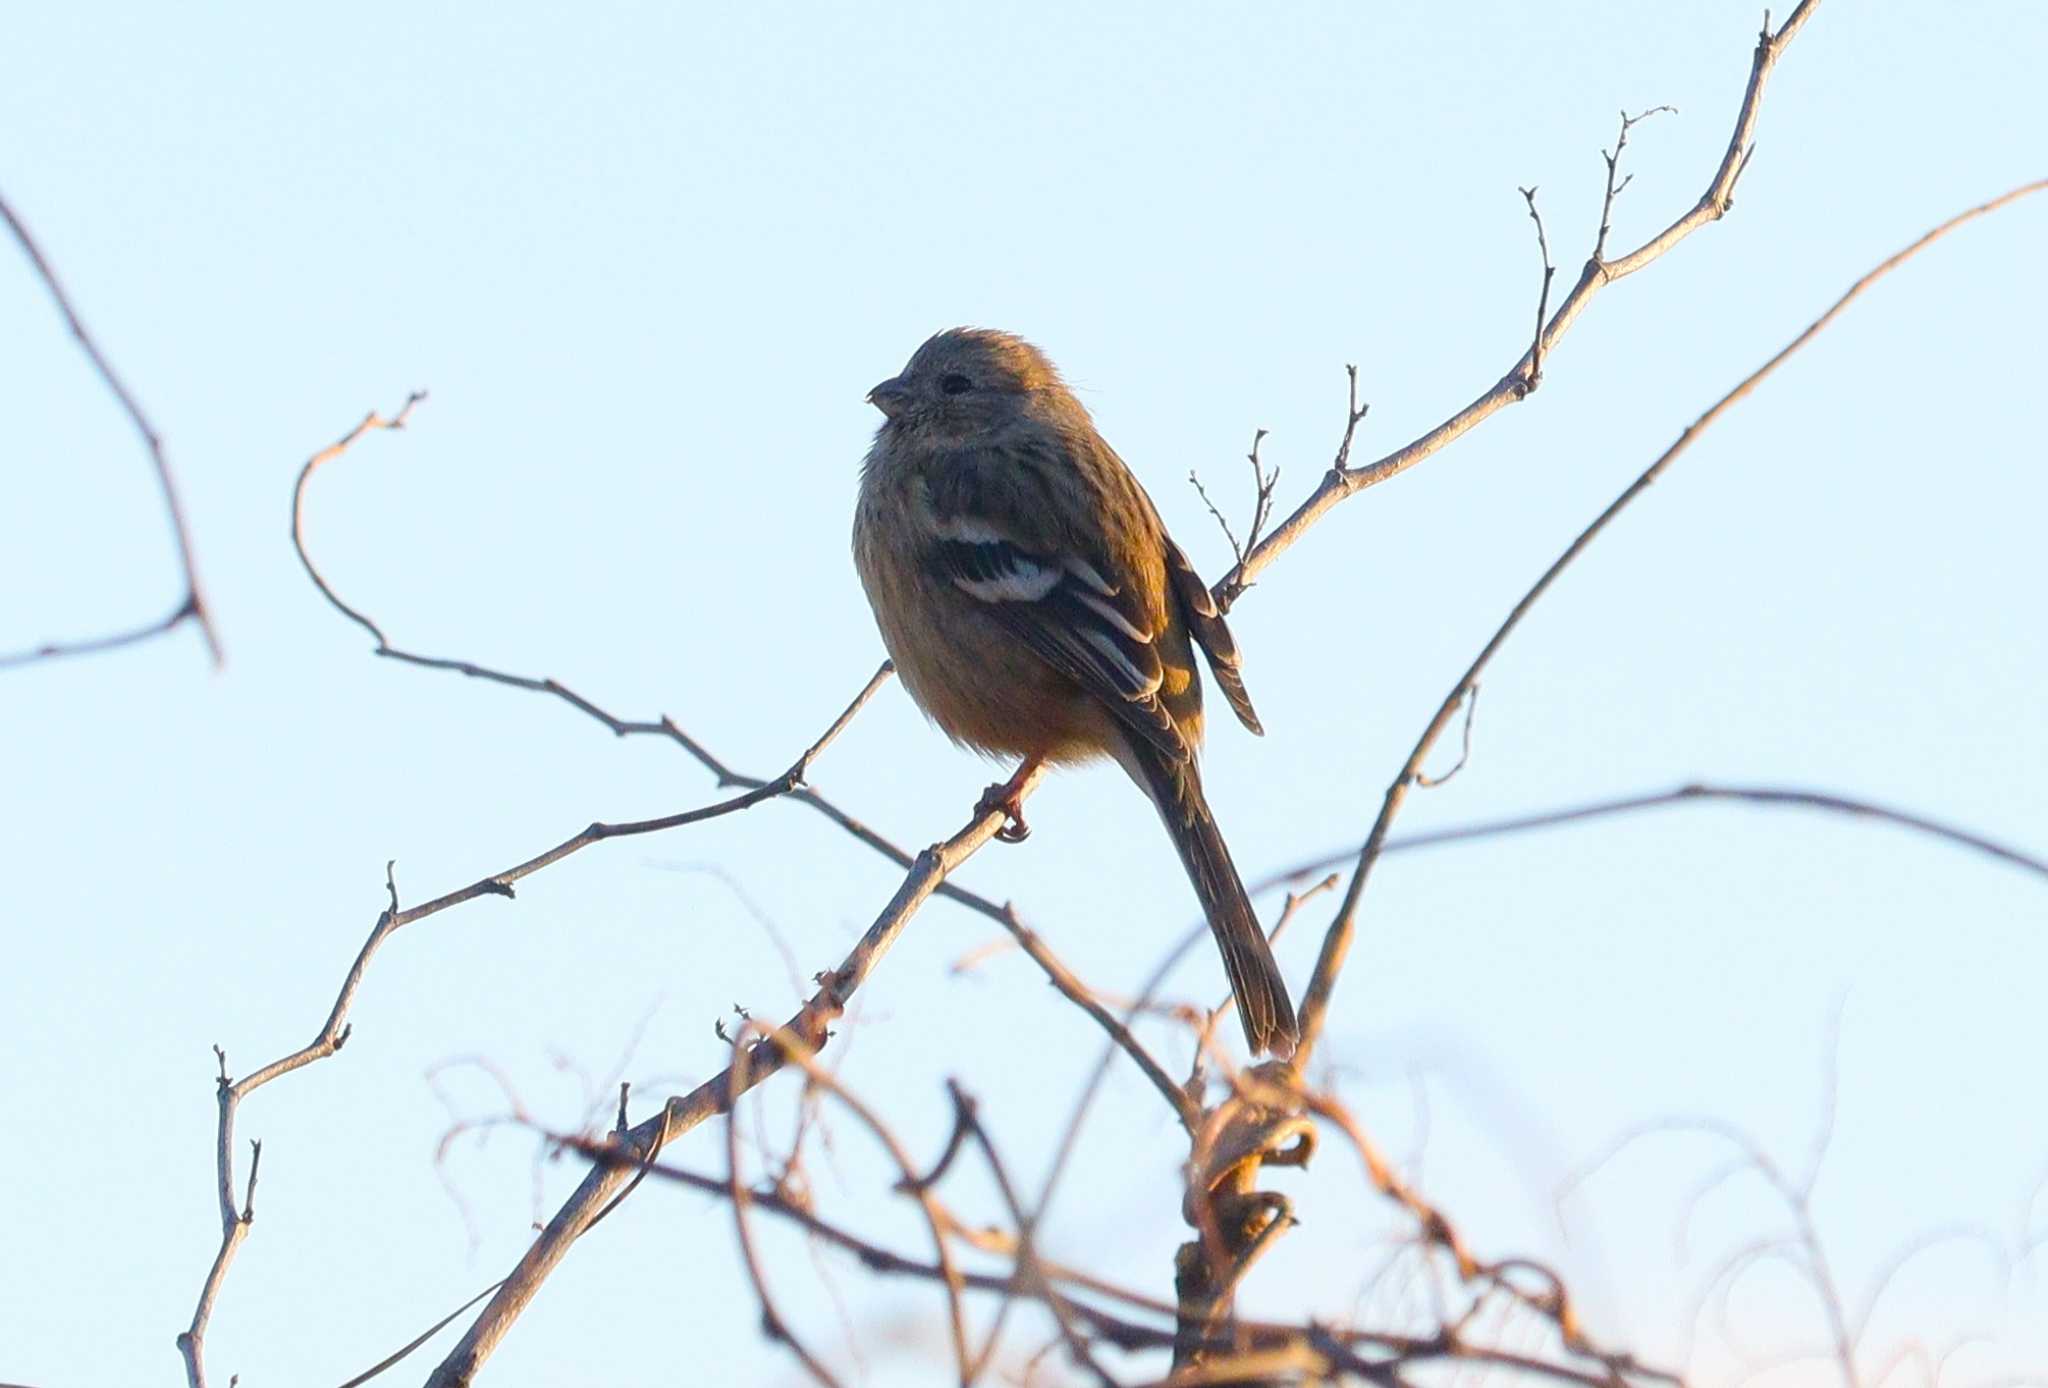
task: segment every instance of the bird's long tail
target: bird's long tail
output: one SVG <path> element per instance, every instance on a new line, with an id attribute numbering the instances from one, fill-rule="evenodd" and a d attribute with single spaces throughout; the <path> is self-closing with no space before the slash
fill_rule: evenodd
<path id="1" fill-rule="evenodd" d="M 1298 1039 L 1297 1023 L 1287 990 L 1256 914 L 1205 799 L 1195 764 L 1135 738 L 1129 740 L 1124 765 L 1150 794 L 1174 842 L 1218 943 L 1250 1048 L 1255 1053 L 1290 1057 Z"/>

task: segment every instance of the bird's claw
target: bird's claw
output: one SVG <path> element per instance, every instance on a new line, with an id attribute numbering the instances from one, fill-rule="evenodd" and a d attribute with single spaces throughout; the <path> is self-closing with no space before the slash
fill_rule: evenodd
<path id="1" fill-rule="evenodd" d="M 1004 843 L 1015 844 L 1025 841 L 1032 833 L 1023 813 L 1021 800 L 1013 783 L 1001 783 L 989 786 L 975 807 L 977 816 L 1001 809 L 1007 821 L 993 836 Z"/>

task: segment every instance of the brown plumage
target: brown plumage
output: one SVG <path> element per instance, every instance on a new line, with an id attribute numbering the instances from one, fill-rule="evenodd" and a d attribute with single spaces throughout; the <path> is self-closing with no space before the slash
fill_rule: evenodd
<path id="1" fill-rule="evenodd" d="M 917 704 L 955 741 L 987 753 L 1062 764 L 1112 756 L 1148 794 L 1168 828 L 1221 949 L 1249 1043 L 1256 1053 L 1291 1054 L 1297 1031 L 1293 1011 L 1268 944 L 1202 792 L 1196 761 L 1202 734 L 1202 689 L 1193 651 L 1199 646 L 1234 713 L 1254 733 L 1262 731 L 1239 674 L 1238 648 L 1204 584 L 1167 533 L 1149 498 L 1040 350 L 1018 337 L 986 330 L 956 328 L 927 340 L 900 375 L 878 385 L 869 397 L 886 416 L 864 465 L 854 533 L 855 561 L 897 671 Z"/>

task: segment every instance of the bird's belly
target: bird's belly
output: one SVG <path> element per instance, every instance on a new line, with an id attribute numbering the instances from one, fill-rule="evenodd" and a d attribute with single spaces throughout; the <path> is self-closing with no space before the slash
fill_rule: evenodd
<path id="1" fill-rule="evenodd" d="M 974 640 L 936 647 L 925 634 L 886 640 L 908 692 L 929 717 L 953 740 L 990 755 L 1041 756 L 1054 761 L 1077 761 L 1100 755 L 1107 734 L 1101 709 L 1075 683 L 1046 664 L 1005 629 L 973 612 L 954 614 L 955 620 L 978 622 L 987 628 Z"/>
<path id="2" fill-rule="evenodd" d="M 912 573 L 862 563 L 861 568 L 886 648 L 908 693 L 937 726 L 956 742 L 993 756 L 1041 756 L 1056 762 L 1084 761 L 1102 755 L 1115 736 L 1106 712 L 1073 681 L 1038 657 L 974 601 Z"/>

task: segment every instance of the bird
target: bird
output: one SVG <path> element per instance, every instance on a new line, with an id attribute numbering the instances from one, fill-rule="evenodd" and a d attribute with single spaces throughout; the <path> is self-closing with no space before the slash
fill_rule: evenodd
<path id="1" fill-rule="evenodd" d="M 1209 590 L 1165 527 L 1154 504 L 1043 351 L 1013 333 L 954 327 L 924 341 L 900 373 L 875 385 L 866 397 L 884 416 L 862 466 L 853 535 L 855 565 L 896 671 L 915 704 L 954 742 L 990 756 L 1020 758 L 1015 776 L 988 789 L 978 808 L 1006 813 L 1000 837 L 1014 843 L 1028 834 L 1020 797 L 1036 768 L 1110 758 L 1147 794 L 1168 831 L 1218 944 L 1252 1053 L 1287 1058 L 1299 1039 L 1285 982 L 1207 800 L 1197 763 L 1204 728 L 1198 648 L 1225 700 L 1246 730 L 1264 734 L 1240 674 L 1240 652 Z"/>

